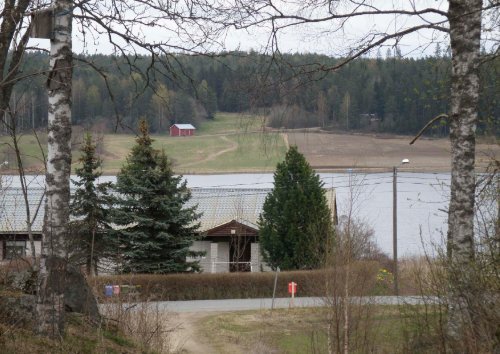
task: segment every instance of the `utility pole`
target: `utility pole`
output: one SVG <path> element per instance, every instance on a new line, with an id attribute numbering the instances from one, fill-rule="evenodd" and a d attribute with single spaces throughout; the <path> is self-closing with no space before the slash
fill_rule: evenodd
<path id="1" fill-rule="evenodd" d="M 32 126 L 33 132 L 35 129 L 35 98 L 32 93 L 31 100 L 31 104 Z"/>
<path id="2" fill-rule="evenodd" d="M 347 121 L 346 126 L 347 124 L 347 130 L 349 130 L 349 116 L 350 100 L 350 96 L 348 92 L 345 97 L 346 111 Z"/>
<path id="3" fill-rule="evenodd" d="M 394 294 L 399 297 L 399 287 L 398 280 L 399 282 L 398 269 L 398 248 L 397 250 L 398 245 L 397 224 L 397 172 L 398 166 L 394 166 L 393 169 L 393 260 L 394 268 L 393 272 L 394 280 Z M 404 158 L 399 165 L 399 166 L 410 163 L 409 159 Z"/>
<path id="4" fill-rule="evenodd" d="M 495 232 L 495 241 L 496 243 L 494 245 L 496 250 L 499 251 L 500 249 L 500 176 L 498 175 L 497 175 L 496 181 L 496 185 L 497 205 L 497 216 Z"/>
<path id="5" fill-rule="evenodd" d="M 277 284 L 278 276 L 278 272 L 279 274 L 280 270 L 279 266 L 278 266 L 275 272 L 275 277 L 274 281 L 273 294 L 271 306 L 271 314 L 274 308 L 275 297 Z"/>
<path id="6" fill-rule="evenodd" d="M 398 279 L 398 261 L 397 238 L 397 168 L 395 165 L 393 168 L 393 262 L 394 266 L 393 270 L 394 280 L 394 295 L 399 296 Z"/>

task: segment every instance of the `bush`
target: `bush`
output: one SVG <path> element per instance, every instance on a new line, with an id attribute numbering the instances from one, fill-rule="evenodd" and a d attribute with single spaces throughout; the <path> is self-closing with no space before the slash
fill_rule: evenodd
<path id="1" fill-rule="evenodd" d="M 35 284 L 32 282 L 35 280 L 30 277 L 32 276 L 33 262 L 28 258 L 16 258 L 11 260 L 2 262 L 0 265 L 0 289 L 8 289 L 23 290 L 29 293 L 33 293 L 32 288 Z"/>
<path id="2" fill-rule="evenodd" d="M 104 285 L 129 285 L 140 286 L 140 293 L 135 300 L 148 301 L 164 301 L 187 300 L 245 298 L 267 298 L 272 297 L 275 273 L 269 272 L 267 273 L 230 273 L 208 274 L 170 274 L 166 275 L 146 274 L 135 274 L 111 276 L 101 276 L 90 279 L 101 303 L 104 299 Z M 288 297 L 288 283 L 294 280 L 298 285 L 297 296 L 303 297 L 312 296 L 326 296 L 327 279 L 333 276 L 332 269 L 309 271 L 292 271 L 279 273 L 276 293 L 276 297 Z M 366 284 L 362 292 L 373 293 L 375 287 L 377 270 L 381 267 L 375 262 L 359 262 L 352 266 L 355 273 L 364 275 L 369 274 L 372 281 Z"/>

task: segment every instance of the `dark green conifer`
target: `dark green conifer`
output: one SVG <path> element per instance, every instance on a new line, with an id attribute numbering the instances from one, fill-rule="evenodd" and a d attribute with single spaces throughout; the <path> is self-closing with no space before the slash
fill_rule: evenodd
<path id="1" fill-rule="evenodd" d="M 165 153 L 154 149 L 146 121 L 141 120 L 139 124 L 140 133 L 126 163 L 117 177 L 116 189 L 119 198 L 114 215 L 114 222 L 122 228 L 119 232 L 121 251 L 123 255 L 123 268 L 124 272 L 147 273 L 163 273 L 193 271 L 200 269 L 197 261 L 188 261 L 186 257 L 196 257 L 199 253 L 188 250 L 192 243 L 197 238 L 196 233 L 198 226 L 197 220 L 199 216 L 196 212 L 195 207 L 186 208 L 185 203 L 190 199 L 191 195 L 182 176 L 174 176 L 170 162 Z"/>
<path id="2" fill-rule="evenodd" d="M 259 237 L 265 259 L 272 268 L 279 267 L 284 270 L 293 269 L 310 269 L 317 268 L 324 264 L 326 253 L 332 244 L 333 232 L 332 216 L 325 195 L 323 184 L 302 155 L 296 147 L 292 146 L 287 153 L 284 161 L 278 164 L 274 176 L 274 190 L 266 197 L 259 223 L 260 230 Z"/>
<path id="3" fill-rule="evenodd" d="M 75 220 L 71 223 L 72 237 L 69 246 L 69 253 L 74 263 L 79 264 L 85 264 L 87 274 L 97 274 L 97 266 L 99 259 L 110 258 L 114 250 L 113 243 L 110 234 L 109 215 L 112 198 L 109 192 L 112 183 L 96 183 L 101 174 L 101 160 L 96 154 L 96 146 L 93 142 L 91 134 L 85 134 L 81 150 L 82 156 L 78 159 L 81 166 L 75 169 L 77 178 L 71 181 L 76 187 L 73 194 L 70 207 L 72 218 Z"/>

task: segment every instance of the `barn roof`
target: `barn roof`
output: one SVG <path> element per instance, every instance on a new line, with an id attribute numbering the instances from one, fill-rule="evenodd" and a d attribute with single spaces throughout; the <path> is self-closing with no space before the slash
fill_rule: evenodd
<path id="1" fill-rule="evenodd" d="M 191 188 L 192 198 L 187 202 L 186 207 L 198 205 L 197 212 L 202 214 L 200 221 L 200 232 L 206 231 L 225 223 L 235 220 L 251 227 L 256 228 L 266 196 L 273 189 L 267 188 L 195 188 Z M 26 212 L 22 192 L 19 187 L 10 187 L 0 191 L 0 233 L 26 233 Z M 44 188 L 29 188 L 28 197 L 32 218 L 39 206 L 40 206 L 32 227 L 33 232 L 40 233 L 42 229 L 44 210 Z M 336 220 L 336 208 L 335 193 L 333 189 L 328 189 L 325 194 L 333 216 Z"/>
<path id="2" fill-rule="evenodd" d="M 180 129 L 195 129 L 193 130 L 197 129 L 191 124 L 174 124 L 171 126 L 175 126 Z"/>

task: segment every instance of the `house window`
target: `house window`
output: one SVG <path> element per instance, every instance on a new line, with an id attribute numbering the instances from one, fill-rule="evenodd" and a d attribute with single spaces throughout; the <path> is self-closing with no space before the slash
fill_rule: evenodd
<path id="1" fill-rule="evenodd" d="M 26 252 L 26 241 L 5 241 L 5 259 L 11 259 L 19 257 L 25 256 Z"/>

